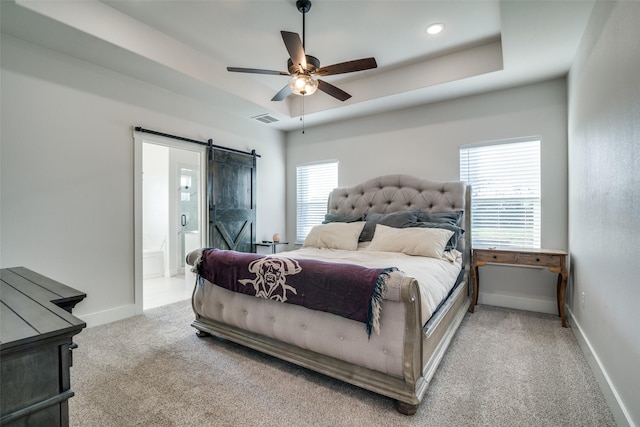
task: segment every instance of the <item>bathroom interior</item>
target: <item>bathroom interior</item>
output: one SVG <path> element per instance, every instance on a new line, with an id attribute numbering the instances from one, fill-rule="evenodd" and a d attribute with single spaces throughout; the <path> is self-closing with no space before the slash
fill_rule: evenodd
<path id="1" fill-rule="evenodd" d="M 185 256 L 188 252 L 201 246 L 202 214 L 202 202 L 200 193 L 201 173 L 201 153 L 179 148 L 147 142 L 143 142 L 143 151 L 143 310 L 191 298 L 195 278 L 185 265 Z"/>

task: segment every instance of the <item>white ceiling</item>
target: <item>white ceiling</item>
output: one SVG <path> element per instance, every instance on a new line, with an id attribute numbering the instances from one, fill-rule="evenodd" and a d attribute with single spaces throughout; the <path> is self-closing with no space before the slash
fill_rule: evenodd
<path id="1" fill-rule="evenodd" d="M 323 78 L 353 95 L 347 102 L 341 102 L 321 92 L 304 98 L 304 123 L 308 126 L 540 81 L 566 75 L 590 15 L 594 1 L 454 0 L 450 1 L 312 0 L 313 5 L 306 17 L 305 53 L 318 57 L 322 66 L 365 57 L 376 57 L 377 69 Z M 228 1 L 208 0 L 103 0 L 68 1 L 0 0 L 3 33 L 48 47 L 212 105 L 223 106 L 225 111 L 248 120 L 265 113 L 279 121 L 263 125 L 287 131 L 300 128 L 301 97 L 292 95 L 282 102 L 270 102 L 274 94 L 289 82 L 286 76 L 261 75 L 226 72 L 228 66 L 286 71 L 288 55 L 280 35 L 281 29 L 302 34 L 302 14 L 296 9 L 295 0 Z M 446 30 L 435 36 L 426 35 L 425 28 L 435 22 L 443 23 Z"/>

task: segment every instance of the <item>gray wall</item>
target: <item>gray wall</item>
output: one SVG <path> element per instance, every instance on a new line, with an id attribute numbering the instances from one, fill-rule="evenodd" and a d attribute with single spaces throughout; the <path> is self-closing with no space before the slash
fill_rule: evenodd
<path id="1" fill-rule="evenodd" d="M 258 239 L 267 238 L 277 230 L 289 241 L 295 236 L 295 164 L 328 159 L 340 160 L 340 185 L 351 185 L 381 174 L 403 173 L 443 180 L 458 179 L 458 149 L 461 144 L 533 135 L 542 136 L 543 210 L 543 247 L 571 250 L 572 273 L 570 309 L 574 332 L 583 341 L 588 357 L 622 407 L 613 408 L 620 423 L 640 424 L 640 402 L 637 392 L 640 381 L 640 341 L 637 330 L 640 320 L 635 304 L 640 299 L 639 222 L 640 154 L 640 58 L 639 2 L 598 2 L 569 77 L 569 85 L 562 79 L 385 114 L 290 133 L 285 136 L 266 127 L 225 115 L 224 111 L 80 61 L 3 35 L 1 50 L 0 267 L 23 265 L 89 293 L 75 312 L 91 323 L 91 319 L 112 320 L 129 315 L 134 302 L 133 124 L 199 139 L 215 138 L 216 143 L 245 150 L 255 148 L 262 156 L 258 163 Z M 482 268 L 481 303 L 553 312 L 555 304 L 555 276 L 543 270 L 495 266 Z M 584 308 L 578 297 L 585 292 Z M 287 223 L 281 213 L 286 205 Z"/>
<path id="2" fill-rule="evenodd" d="M 118 319 L 135 314 L 134 283 L 134 150 L 132 127 L 137 125 L 199 140 L 213 138 L 216 144 L 244 150 L 254 149 L 263 156 L 258 160 L 258 197 L 257 232 L 259 240 L 285 227 L 282 211 L 285 199 L 284 134 L 248 120 L 238 120 L 213 107 L 70 57 L 3 35 L 1 50 L 2 121 L 1 126 L 1 267 L 25 266 L 87 293 L 88 297 L 73 311 L 90 325 Z"/>
<path id="3" fill-rule="evenodd" d="M 572 265 L 573 300 L 571 305 L 574 333 L 584 338 L 583 343 L 595 356 L 589 360 L 603 373 L 603 380 L 609 383 L 622 406 L 617 418 L 620 424 L 640 425 L 640 311 L 638 307 L 640 296 L 640 35 L 640 2 L 601 2 L 597 4 L 569 75 L 569 237 Z M 581 297 L 584 292 L 584 305 Z"/>
<path id="4" fill-rule="evenodd" d="M 459 180 L 459 145 L 477 142 L 537 135 L 541 137 L 542 198 L 542 247 L 567 250 L 567 130 L 566 79 L 558 79 L 547 82 L 444 102 L 330 125 L 307 129 L 304 134 L 290 131 L 287 138 L 287 225 L 291 239 L 295 237 L 295 169 L 297 164 L 328 159 L 337 159 L 339 163 L 339 186 L 350 186 L 379 175 L 402 173 L 439 180 Z M 557 313 L 556 296 L 556 276 L 547 270 L 504 266 L 488 266 L 481 269 L 480 303 L 553 313 Z"/>

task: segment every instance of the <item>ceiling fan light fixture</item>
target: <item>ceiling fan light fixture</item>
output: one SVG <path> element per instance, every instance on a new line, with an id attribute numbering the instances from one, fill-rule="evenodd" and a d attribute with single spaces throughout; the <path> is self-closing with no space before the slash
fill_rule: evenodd
<path id="1" fill-rule="evenodd" d="M 443 31 L 444 27 L 444 24 L 439 23 L 435 23 L 428 26 L 426 32 L 431 35 L 434 35 L 439 33 Z"/>
<path id="2" fill-rule="evenodd" d="M 306 96 L 311 95 L 317 91 L 318 85 L 318 81 L 312 77 L 305 74 L 301 74 L 292 78 L 289 85 L 292 93 L 302 96 Z"/>

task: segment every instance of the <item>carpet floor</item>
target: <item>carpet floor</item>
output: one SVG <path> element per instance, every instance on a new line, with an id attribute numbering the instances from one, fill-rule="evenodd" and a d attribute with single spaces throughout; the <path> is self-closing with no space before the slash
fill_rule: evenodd
<path id="1" fill-rule="evenodd" d="M 398 413 L 390 399 L 226 341 L 214 338 L 198 338 L 190 324 L 194 317 L 189 300 L 145 311 L 143 315 L 83 330 L 74 340 L 79 346 L 74 352 L 74 364 L 71 370 L 71 383 L 76 395 L 68 401 L 72 426 L 463 426 L 614 426 L 615 422 L 596 381 L 570 329 L 561 327 L 557 316 L 479 305 L 474 313 L 467 313 L 415 416 L 405 416 Z"/>

